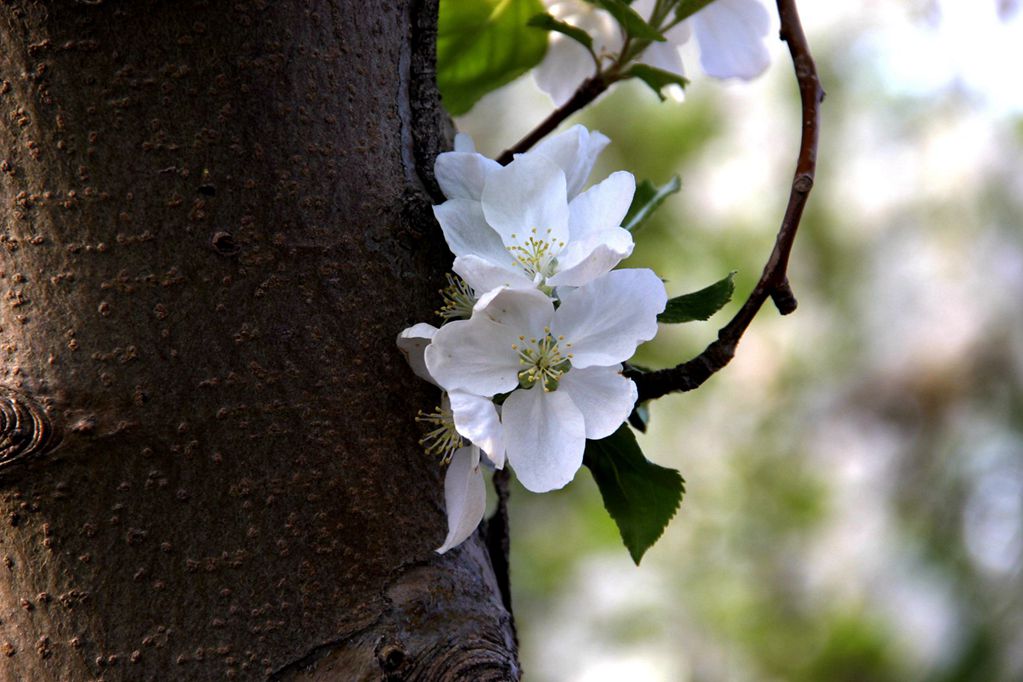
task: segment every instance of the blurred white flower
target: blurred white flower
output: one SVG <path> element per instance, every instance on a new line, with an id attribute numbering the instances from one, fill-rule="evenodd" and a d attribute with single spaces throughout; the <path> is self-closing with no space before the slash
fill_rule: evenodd
<path id="1" fill-rule="evenodd" d="M 769 66 L 770 57 L 764 42 L 770 28 L 769 14 L 759 0 L 715 0 L 692 16 L 665 32 L 666 42 L 655 42 L 649 45 L 637 61 L 681 76 L 685 73 L 678 48 L 694 36 L 699 47 L 702 68 L 710 76 L 721 79 L 738 78 L 749 80 L 761 74 Z M 565 104 L 585 78 L 594 74 L 594 62 L 582 45 L 562 34 L 551 31 L 548 53 L 533 73 L 538 87 L 549 94 L 557 106 Z M 583 29 L 592 37 L 594 50 L 600 59 L 613 59 L 622 48 L 622 34 L 616 22 L 607 12 L 584 0 L 547 0 L 549 12 L 558 19 Z M 654 8 L 654 0 L 636 0 L 631 6 L 642 16 L 649 19 Z M 682 88 L 672 87 L 667 90 L 675 99 L 682 100 Z"/>
<path id="2" fill-rule="evenodd" d="M 621 363 L 632 356 L 638 344 L 653 338 L 657 330 L 657 315 L 664 309 L 667 298 L 663 283 L 651 270 L 626 269 L 605 273 L 584 286 L 563 293 L 558 309 L 550 298 L 536 289 L 498 288 L 481 297 L 470 320 L 451 322 L 436 332 L 424 355 L 431 376 L 451 392 L 487 397 L 506 394 L 501 410 L 502 435 L 507 457 L 524 487 L 536 493 L 561 488 L 571 480 L 582 463 L 585 439 L 601 439 L 613 433 L 628 416 L 638 396 L 634 382 L 621 375 Z M 455 424 L 466 423 L 466 431 L 486 431 L 485 423 L 467 425 L 487 417 L 487 413 L 470 414 L 452 401 Z"/>

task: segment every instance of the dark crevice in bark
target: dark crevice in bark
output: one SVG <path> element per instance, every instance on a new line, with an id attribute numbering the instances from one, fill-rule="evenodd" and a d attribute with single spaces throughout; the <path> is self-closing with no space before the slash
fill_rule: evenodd
<path id="1" fill-rule="evenodd" d="M 507 468 L 494 471 L 493 484 L 497 498 L 497 506 L 493 515 L 487 519 L 483 527 L 483 533 L 501 595 L 503 604 L 509 615 L 513 614 L 511 596 L 510 567 L 510 523 L 508 509 L 510 475 Z"/>
<path id="2" fill-rule="evenodd" d="M 426 190 L 436 204 L 445 199 L 435 179 L 433 169 L 437 155 L 452 148 L 454 133 L 453 123 L 441 104 L 436 84 L 436 49 L 438 0 L 412 0 L 411 71 L 411 89 L 410 94 L 413 122 L 414 156 L 419 177 Z"/>

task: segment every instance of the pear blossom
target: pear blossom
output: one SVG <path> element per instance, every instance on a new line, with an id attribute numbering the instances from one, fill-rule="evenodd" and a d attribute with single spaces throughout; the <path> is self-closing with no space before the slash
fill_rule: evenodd
<path id="1" fill-rule="evenodd" d="M 693 36 L 699 46 L 701 66 L 709 76 L 720 79 L 737 78 L 749 80 L 761 74 L 769 66 L 770 58 L 764 40 L 770 31 L 770 16 L 760 0 L 714 0 L 682 22 L 664 32 L 666 42 L 654 42 L 647 47 L 637 61 L 681 76 L 685 75 L 678 49 Z M 534 78 L 539 88 L 548 93 L 559 107 L 567 101 L 583 81 L 594 73 L 593 60 L 584 47 L 563 34 L 552 32 L 548 51 L 543 61 L 534 71 Z M 549 12 L 557 18 L 583 29 L 593 38 L 594 51 L 600 58 L 614 58 L 622 48 L 622 35 L 619 26 L 607 12 L 584 0 L 547 0 Z M 643 18 L 649 18 L 654 8 L 654 0 L 637 0 L 631 5 Z M 672 88 L 668 90 L 676 100 L 683 96 L 680 88 Z"/>
<path id="2" fill-rule="evenodd" d="M 452 269 L 477 292 L 486 292 L 501 286 L 520 288 L 579 286 L 610 270 L 631 253 L 634 245 L 631 234 L 620 226 L 634 198 L 635 180 L 629 172 L 619 171 L 583 192 L 579 192 L 595 160 L 594 149 L 606 144 L 606 138 L 595 136 L 580 126 L 529 153 L 519 155 L 505 168 L 478 154 L 458 151 L 438 157 L 437 176 L 449 200 L 433 208 L 449 247 L 456 257 Z"/>
<path id="3" fill-rule="evenodd" d="M 634 382 L 621 374 L 622 363 L 633 355 L 639 343 L 653 338 L 657 329 L 657 316 L 665 307 L 667 296 L 662 282 L 651 270 L 629 269 L 606 272 L 583 286 L 562 292 L 558 308 L 550 297 L 536 289 L 498 287 L 481 296 L 470 319 L 451 322 L 438 329 L 423 354 L 428 374 L 452 395 L 465 394 L 485 399 L 503 397 L 500 416 L 505 454 L 524 487 L 538 493 L 563 487 L 572 479 L 582 463 L 586 439 L 601 439 L 613 433 L 629 415 L 638 396 Z M 487 412 L 472 413 L 452 401 L 453 418 L 461 433 L 487 432 Z"/>
<path id="4" fill-rule="evenodd" d="M 485 485 L 481 468 L 481 453 L 485 453 L 487 460 L 496 468 L 503 468 L 505 458 L 498 413 L 491 400 L 456 391 L 443 394 L 440 407 L 436 413 L 421 414 L 416 420 L 429 424 L 432 430 L 421 441 L 429 452 L 440 455 L 449 464 L 445 476 L 445 503 L 448 519 L 448 532 L 443 544 L 435 550 L 441 554 L 460 544 L 474 532 L 484 515 L 486 503 Z M 437 386 L 424 361 L 424 353 L 438 329 L 424 322 L 401 331 L 397 340 L 398 347 L 417 376 Z"/>

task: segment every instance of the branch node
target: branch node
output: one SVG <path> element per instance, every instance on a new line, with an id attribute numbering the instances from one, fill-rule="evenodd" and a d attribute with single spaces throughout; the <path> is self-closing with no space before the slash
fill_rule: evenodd
<path id="1" fill-rule="evenodd" d="M 798 176 L 794 182 L 794 189 L 799 192 L 804 193 L 808 193 L 812 189 L 814 182 L 812 175 L 805 173 Z"/>
<path id="2" fill-rule="evenodd" d="M 795 311 L 798 305 L 797 301 L 787 278 L 778 287 L 771 291 L 770 295 L 773 302 L 781 315 L 788 315 Z"/>

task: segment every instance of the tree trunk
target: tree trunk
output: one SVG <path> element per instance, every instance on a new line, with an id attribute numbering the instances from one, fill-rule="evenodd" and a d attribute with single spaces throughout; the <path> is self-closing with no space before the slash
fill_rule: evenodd
<path id="1" fill-rule="evenodd" d="M 434 390 L 414 378 L 393 344 L 398 330 L 429 317 L 448 255 L 429 211 L 432 160 L 445 138 L 432 72 L 436 0 L 194 1 L 0 1 L 0 535 L 0 678 L 7 680 L 403 679 L 440 680 L 518 679 L 514 639 L 484 543 L 478 536 L 442 558 L 432 552 L 446 534 L 440 467 L 420 450 L 414 414 L 438 401 Z"/>

